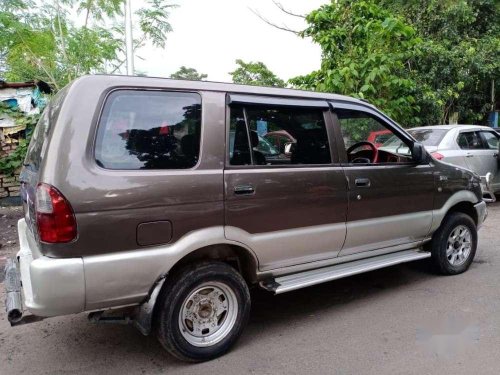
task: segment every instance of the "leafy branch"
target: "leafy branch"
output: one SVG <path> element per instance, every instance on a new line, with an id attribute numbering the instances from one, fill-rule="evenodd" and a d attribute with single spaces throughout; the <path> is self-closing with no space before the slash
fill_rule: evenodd
<path id="1" fill-rule="evenodd" d="M 17 170 L 22 166 L 29 142 L 34 129 L 41 115 L 27 115 L 17 109 L 12 108 L 1 102 L 0 103 L 0 117 L 9 117 L 13 119 L 16 126 L 25 126 L 26 139 L 20 139 L 16 149 L 5 157 L 0 159 L 0 173 L 8 175 L 14 175 Z"/>

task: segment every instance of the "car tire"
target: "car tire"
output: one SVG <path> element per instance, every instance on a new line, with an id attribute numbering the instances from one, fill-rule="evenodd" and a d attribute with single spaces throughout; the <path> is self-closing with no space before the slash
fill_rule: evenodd
<path id="1" fill-rule="evenodd" d="M 447 215 L 443 221 L 439 229 L 434 233 L 431 245 L 431 259 L 434 267 L 437 272 L 444 275 L 455 275 L 465 272 L 471 264 L 475 256 L 477 245 L 477 229 L 475 223 L 471 217 L 463 213 L 454 212 Z"/>
<path id="2" fill-rule="evenodd" d="M 225 354 L 235 343 L 241 334 L 248 320 L 251 306 L 249 289 L 244 279 L 233 267 L 221 262 L 205 262 L 191 265 L 183 269 L 167 280 L 161 293 L 156 309 L 156 328 L 159 341 L 166 350 L 180 360 L 191 362 L 198 362 L 210 360 Z"/>

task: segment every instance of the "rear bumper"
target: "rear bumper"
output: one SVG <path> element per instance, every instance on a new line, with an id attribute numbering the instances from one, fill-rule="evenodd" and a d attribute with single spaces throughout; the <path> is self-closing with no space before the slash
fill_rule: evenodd
<path id="1" fill-rule="evenodd" d="M 474 205 L 474 206 L 476 210 L 478 220 L 477 225 L 478 230 L 480 228 L 487 217 L 488 213 L 487 206 L 485 201 L 482 201 L 478 203 Z"/>
<path id="2" fill-rule="evenodd" d="M 84 312 L 85 302 L 85 284 L 83 258 L 75 258 L 57 259 L 46 257 L 31 249 L 35 247 L 30 245 L 31 235 L 24 219 L 20 219 L 18 223 L 18 229 L 20 248 L 16 258 L 21 278 L 24 307 L 35 316 L 46 317 Z"/>

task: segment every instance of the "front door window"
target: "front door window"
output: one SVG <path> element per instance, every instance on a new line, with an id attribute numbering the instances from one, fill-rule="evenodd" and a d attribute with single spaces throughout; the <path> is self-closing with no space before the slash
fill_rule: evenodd
<path id="1" fill-rule="evenodd" d="M 351 164 L 363 164 L 408 163 L 412 161 L 410 147 L 399 136 L 386 126 L 376 117 L 366 112 L 354 110 L 342 109 L 337 109 L 336 113 L 339 121 L 348 161 Z"/>

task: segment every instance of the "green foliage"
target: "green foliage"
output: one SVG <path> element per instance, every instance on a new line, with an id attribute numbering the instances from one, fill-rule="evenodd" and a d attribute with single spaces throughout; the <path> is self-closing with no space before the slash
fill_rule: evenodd
<path id="1" fill-rule="evenodd" d="M 39 79 L 47 82 L 58 90 L 72 80 L 84 74 L 95 73 L 114 73 L 121 70 L 125 61 L 122 11 L 124 0 L 54 0 L 41 2 L 28 0 L 3 0 L 0 4 L 0 65 L 4 68 L 2 73 L 8 81 L 19 81 Z M 139 27 L 134 31 L 134 52 L 149 41 L 155 46 L 164 47 L 167 35 L 172 30 L 168 20 L 169 10 L 173 7 L 164 0 L 147 0 L 144 7 L 135 12 Z M 86 15 L 82 26 L 72 21 L 69 15 L 75 12 Z"/>
<path id="2" fill-rule="evenodd" d="M 179 70 L 169 76 L 173 79 L 194 80 L 203 80 L 207 78 L 208 76 L 207 74 L 199 73 L 196 69 L 192 68 L 188 68 L 184 66 L 181 66 Z"/>
<path id="3" fill-rule="evenodd" d="M 500 45 L 500 3 L 496 0 L 471 0 L 449 1 L 425 0 L 382 0 L 383 5 L 402 14 L 418 31 L 420 36 L 425 40 L 421 55 L 416 58 L 418 90 L 417 99 L 421 104 L 422 110 L 420 115 L 423 123 L 445 123 L 453 113 L 457 113 L 459 122 L 464 123 L 476 123 L 485 122 L 486 113 L 493 109 L 490 100 L 492 80 L 496 79 L 496 92 L 500 90 L 500 61 L 499 57 Z"/>
<path id="4" fill-rule="evenodd" d="M 310 26 L 302 34 L 309 37 L 321 46 L 323 53 L 321 69 L 305 76 L 295 78 L 290 81 L 293 86 L 302 88 L 348 95 L 368 100 L 385 111 L 388 115 L 406 124 L 418 123 L 417 114 L 420 108 L 415 100 L 416 82 L 408 75 L 415 57 L 419 55 L 422 42 L 415 30 L 400 17 L 395 15 L 378 5 L 376 1 L 352 1 L 342 0 L 337 3 L 325 5 L 309 14 L 306 19 Z"/>
<path id="5" fill-rule="evenodd" d="M 11 108 L 0 101 L 0 117 L 7 116 L 14 119 L 16 126 L 25 125 L 26 127 L 25 133 L 26 135 L 26 139 L 20 139 L 17 148 L 6 157 L 0 159 L 0 173 L 8 175 L 13 175 L 22 165 L 32 133 L 41 115 L 26 115 L 17 109 Z"/>
<path id="6" fill-rule="evenodd" d="M 105 16 L 112 18 L 116 16 L 122 15 L 122 8 L 123 0 L 83 0 L 78 2 L 78 12 L 80 13 L 85 12 L 85 21 L 84 26 L 87 26 L 89 22 L 91 17 L 98 21 L 104 21 Z M 74 3 L 71 0 L 70 4 Z"/>
<path id="7" fill-rule="evenodd" d="M 245 62 L 239 59 L 235 61 L 238 67 L 235 71 L 229 73 L 232 77 L 234 83 L 253 85 L 264 86 L 285 87 L 286 83 L 267 68 L 265 64 L 261 62 Z"/>
<path id="8" fill-rule="evenodd" d="M 458 113 L 458 121 L 464 123 L 484 122 L 486 112 L 490 110 L 489 96 L 492 80 L 496 78 L 496 90 L 500 89 L 500 60 L 497 55 L 500 50 L 499 24 L 500 14 L 498 0 L 341 0 L 323 6 L 309 14 L 306 19 L 309 25 L 301 36 L 310 37 L 321 46 L 323 58 L 320 69 L 305 76 L 295 78 L 289 81 L 294 87 L 344 94 L 367 99 L 406 126 L 446 123 L 453 113 Z"/>
<path id="9" fill-rule="evenodd" d="M 139 17 L 139 22 L 141 29 L 146 37 L 151 41 L 154 46 L 164 48 L 167 37 L 167 33 L 171 32 L 172 30 L 171 26 L 168 21 L 169 12 L 170 8 L 175 8 L 177 5 L 166 4 L 164 0 L 147 0 L 148 7 L 139 9 L 137 13 Z"/>

